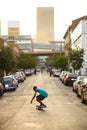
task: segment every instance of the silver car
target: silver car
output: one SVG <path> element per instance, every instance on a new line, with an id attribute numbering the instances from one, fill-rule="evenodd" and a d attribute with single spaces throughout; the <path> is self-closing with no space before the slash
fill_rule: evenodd
<path id="1" fill-rule="evenodd" d="M 87 78 L 87 76 L 81 75 L 82 76 L 78 76 L 76 80 L 73 84 L 73 87 L 72 88 L 74 92 L 77 92 L 78 84 L 79 86 L 80 82 L 81 82 L 85 79 L 83 78 Z"/>
<path id="2" fill-rule="evenodd" d="M 77 89 L 77 96 L 80 97 L 81 97 L 81 99 L 82 103 L 86 103 L 87 99 L 87 78 L 85 78 L 79 85 Z"/>

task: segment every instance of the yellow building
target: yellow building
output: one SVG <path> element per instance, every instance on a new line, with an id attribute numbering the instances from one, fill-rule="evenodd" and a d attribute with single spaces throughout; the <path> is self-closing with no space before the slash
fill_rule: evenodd
<path id="1" fill-rule="evenodd" d="M 50 41 L 54 41 L 54 8 L 52 7 L 37 7 L 37 35 L 36 33 L 37 38 L 37 42 L 42 43 L 48 43 Z"/>
<path id="2" fill-rule="evenodd" d="M 20 31 L 19 22 L 20 21 L 8 21 L 8 36 L 16 36 L 20 34 L 19 31 Z"/>

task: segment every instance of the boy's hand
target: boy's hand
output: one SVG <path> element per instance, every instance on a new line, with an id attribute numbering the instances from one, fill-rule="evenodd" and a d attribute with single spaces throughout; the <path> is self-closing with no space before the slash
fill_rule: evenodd
<path id="1" fill-rule="evenodd" d="M 33 101 L 31 99 L 30 103 L 32 104 Z"/>

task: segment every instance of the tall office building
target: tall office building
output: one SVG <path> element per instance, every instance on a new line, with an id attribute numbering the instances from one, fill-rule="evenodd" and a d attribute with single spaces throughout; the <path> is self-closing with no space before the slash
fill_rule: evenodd
<path id="1" fill-rule="evenodd" d="M 54 8 L 52 7 L 37 7 L 37 35 L 36 33 L 37 37 L 37 42 L 46 43 L 48 43 L 50 41 L 54 41 Z"/>
<path id="2" fill-rule="evenodd" d="M 8 21 L 8 35 L 11 36 L 15 36 L 19 35 L 19 31 L 20 29 L 19 25 L 19 21 Z"/>

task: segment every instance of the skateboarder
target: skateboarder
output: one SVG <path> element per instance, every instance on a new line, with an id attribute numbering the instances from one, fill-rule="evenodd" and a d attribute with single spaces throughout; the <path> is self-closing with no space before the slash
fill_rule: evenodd
<path id="1" fill-rule="evenodd" d="M 46 105 L 41 101 L 43 100 L 48 96 L 48 92 L 45 90 L 39 87 L 35 86 L 34 85 L 33 89 L 35 93 L 34 94 L 32 98 L 30 103 L 32 103 L 35 97 L 36 97 L 36 100 L 36 101 L 40 103 L 40 107 L 44 107 L 45 109 Z M 36 94 L 39 93 L 39 95 Z M 36 95 L 37 95 L 38 96 L 36 96 Z"/>

